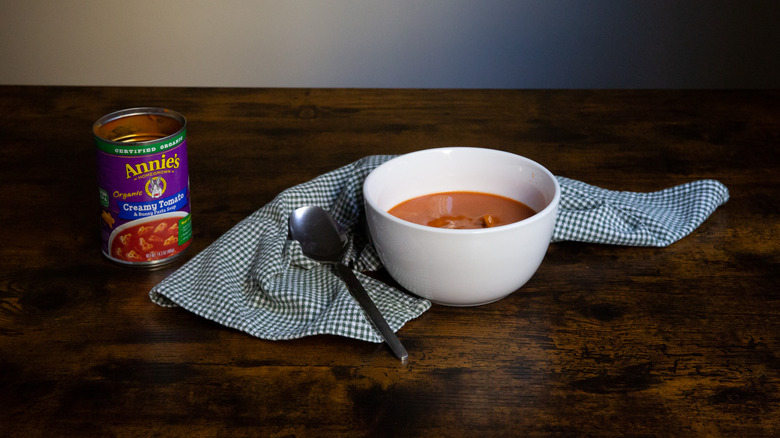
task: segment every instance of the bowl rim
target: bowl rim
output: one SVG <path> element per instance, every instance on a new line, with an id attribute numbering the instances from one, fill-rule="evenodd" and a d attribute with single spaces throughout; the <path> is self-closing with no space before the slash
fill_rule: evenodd
<path id="1" fill-rule="evenodd" d="M 415 151 L 395 157 L 382 163 L 371 171 L 364 180 L 362 189 L 364 202 L 386 219 L 399 225 L 413 229 L 434 233 L 449 235 L 471 236 L 481 234 L 507 232 L 517 228 L 529 226 L 534 223 L 543 220 L 547 215 L 552 214 L 557 210 L 560 201 L 561 193 L 560 185 L 555 175 L 544 166 L 533 160 L 521 155 L 497 149 L 474 147 L 441 147 Z M 418 224 L 402 219 L 390 214 L 366 196 L 366 188 L 375 172 L 394 161 L 403 159 L 413 155 L 449 151 L 453 150 L 466 150 L 500 154 L 508 155 L 521 158 L 539 167 L 551 180 L 555 188 L 553 197 L 542 210 L 530 217 L 519 221 L 497 227 L 473 229 L 453 229 L 441 228 Z"/>

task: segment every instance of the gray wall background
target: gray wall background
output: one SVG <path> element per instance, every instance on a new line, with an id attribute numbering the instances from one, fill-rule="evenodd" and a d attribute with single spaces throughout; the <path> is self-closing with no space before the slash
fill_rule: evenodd
<path id="1" fill-rule="evenodd" d="M 780 1 L 672 0 L 284 0 L 0 0 L 0 84 L 68 85 L 280 87 L 553 88 L 777 88 L 780 83 Z"/>

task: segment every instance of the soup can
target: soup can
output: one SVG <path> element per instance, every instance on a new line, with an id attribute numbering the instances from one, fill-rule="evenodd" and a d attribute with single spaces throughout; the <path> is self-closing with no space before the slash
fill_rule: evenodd
<path id="1" fill-rule="evenodd" d="M 97 149 L 98 183 L 102 252 L 108 259 L 124 265 L 143 267 L 154 267 L 170 262 L 181 256 L 191 244 L 192 232 L 186 132 L 187 124 L 184 116 L 174 111 L 161 108 L 144 107 L 122 110 L 107 115 L 94 122 L 93 131 Z"/>

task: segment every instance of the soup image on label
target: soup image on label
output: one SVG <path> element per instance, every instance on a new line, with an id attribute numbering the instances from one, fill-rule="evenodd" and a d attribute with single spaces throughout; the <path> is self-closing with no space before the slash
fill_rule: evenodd
<path id="1" fill-rule="evenodd" d="M 487 193 L 462 191 L 444 192 L 425 195 L 405 201 L 391 208 L 388 213 L 401 219 L 417 224 L 440 228 L 455 229 L 471 229 L 490 228 L 515 223 L 532 216 L 537 213 L 525 204 L 516 200 L 501 196 Z"/>
<path id="2" fill-rule="evenodd" d="M 110 239 L 110 250 L 111 256 L 118 260 L 128 262 L 145 262 L 159 260 L 176 254 L 188 247 L 191 235 L 190 215 L 181 212 L 173 214 L 154 216 L 149 219 L 131 222 L 113 232 Z"/>

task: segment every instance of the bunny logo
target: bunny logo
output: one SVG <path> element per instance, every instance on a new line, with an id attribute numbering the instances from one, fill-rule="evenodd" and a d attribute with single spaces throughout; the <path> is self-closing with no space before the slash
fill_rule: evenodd
<path id="1" fill-rule="evenodd" d="M 161 197 L 165 191 L 167 185 L 165 179 L 159 176 L 155 176 L 148 179 L 145 188 L 147 195 L 154 199 Z"/>

